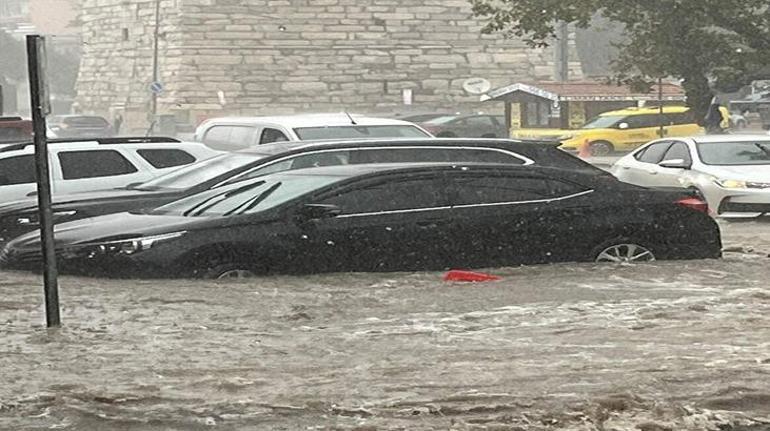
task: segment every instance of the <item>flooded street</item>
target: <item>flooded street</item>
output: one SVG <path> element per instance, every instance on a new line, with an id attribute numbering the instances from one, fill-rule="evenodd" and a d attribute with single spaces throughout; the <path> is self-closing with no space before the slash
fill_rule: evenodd
<path id="1" fill-rule="evenodd" d="M 207 429 L 344 429 L 695 430 L 770 430 L 770 222 L 722 224 L 727 252 L 721 261 L 664 262 L 623 266 L 574 264 L 489 270 L 504 279 L 482 284 L 444 283 L 440 273 L 340 274 L 300 277 L 273 277 L 241 282 L 165 281 L 127 281 L 64 277 L 60 280 L 63 329 L 47 332 L 43 326 L 41 278 L 23 273 L 0 273 L 0 371 L 0 429 L 113 429 L 184 430 Z"/>

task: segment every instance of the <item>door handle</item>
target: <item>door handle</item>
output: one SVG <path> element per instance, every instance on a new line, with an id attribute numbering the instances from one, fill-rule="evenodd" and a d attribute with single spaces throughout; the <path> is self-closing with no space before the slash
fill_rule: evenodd
<path id="1" fill-rule="evenodd" d="M 656 171 L 652 170 L 648 170 L 648 173 L 652 175 L 656 175 L 659 173 Z"/>

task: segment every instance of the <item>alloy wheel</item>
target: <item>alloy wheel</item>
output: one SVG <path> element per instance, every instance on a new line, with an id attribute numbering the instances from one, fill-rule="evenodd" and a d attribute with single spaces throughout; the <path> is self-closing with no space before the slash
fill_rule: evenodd
<path id="1" fill-rule="evenodd" d="M 648 262 L 655 261 L 655 258 L 652 252 L 648 249 L 637 244 L 618 244 L 608 247 L 599 253 L 596 258 L 596 262 L 601 263 L 619 263 L 642 262 Z"/>
<path id="2" fill-rule="evenodd" d="M 224 272 L 215 278 L 220 280 L 227 279 L 239 279 L 252 278 L 256 276 L 252 271 L 241 269 L 233 269 Z"/>

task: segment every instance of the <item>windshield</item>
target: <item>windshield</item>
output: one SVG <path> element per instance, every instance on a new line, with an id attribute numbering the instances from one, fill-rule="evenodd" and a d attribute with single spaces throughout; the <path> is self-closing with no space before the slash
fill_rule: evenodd
<path id="1" fill-rule="evenodd" d="M 341 126 L 295 128 L 294 131 L 301 140 L 317 140 L 340 139 L 373 138 L 426 138 L 431 136 L 414 126 L 410 125 L 380 125 L 376 126 Z"/>
<path id="2" fill-rule="evenodd" d="M 584 129 L 592 129 L 609 128 L 614 126 L 626 118 L 625 116 L 618 116 L 610 115 L 608 116 L 598 116 L 589 121 L 581 127 Z"/>
<path id="3" fill-rule="evenodd" d="M 770 141 L 757 142 L 755 141 L 747 141 L 745 142 L 718 142 L 698 143 L 697 147 L 702 163 L 709 165 L 737 166 L 744 165 L 765 165 L 770 164 Z"/>
<path id="4" fill-rule="evenodd" d="M 232 185 L 205 191 L 160 207 L 151 212 L 155 214 L 178 215 L 192 217 L 200 217 L 228 216 L 248 213 L 254 213 L 272 208 L 301 195 L 323 187 L 345 177 L 335 176 L 311 175 L 284 175 L 275 177 L 236 183 Z"/>
<path id="5" fill-rule="evenodd" d="M 135 186 L 129 188 L 140 190 L 177 189 L 187 189 L 251 162 L 264 158 L 267 155 L 248 153 L 233 153 L 229 154 L 224 154 L 186 166 L 167 174 Z"/>
<path id="6" fill-rule="evenodd" d="M 425 124 L 429 124 L 436 125 L 445 124 L 454 120 L 458 118 L 457 116 L 440 116 L 442 117 L 435 118 L 425 122 Z"/>

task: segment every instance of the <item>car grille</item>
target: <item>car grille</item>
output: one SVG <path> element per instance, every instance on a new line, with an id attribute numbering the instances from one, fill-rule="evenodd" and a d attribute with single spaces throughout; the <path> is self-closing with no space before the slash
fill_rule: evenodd
<path id="1" fill-rule="evenodd" d="M 42 256 L 40 251 L 20 251 L 12 249 L 6 246 L 0 252 L 0 265 L 14 267 L 22 266 L 26 267 L 41 263 L 42 261 Z"/>
<path id="2" fill-rule="evenodd" d="M 739 212 L 752 213 L 770 213 L 770 204 L 752 203 L 737 203 L 726 200 L 719 206 L 719 213 Z"/>

